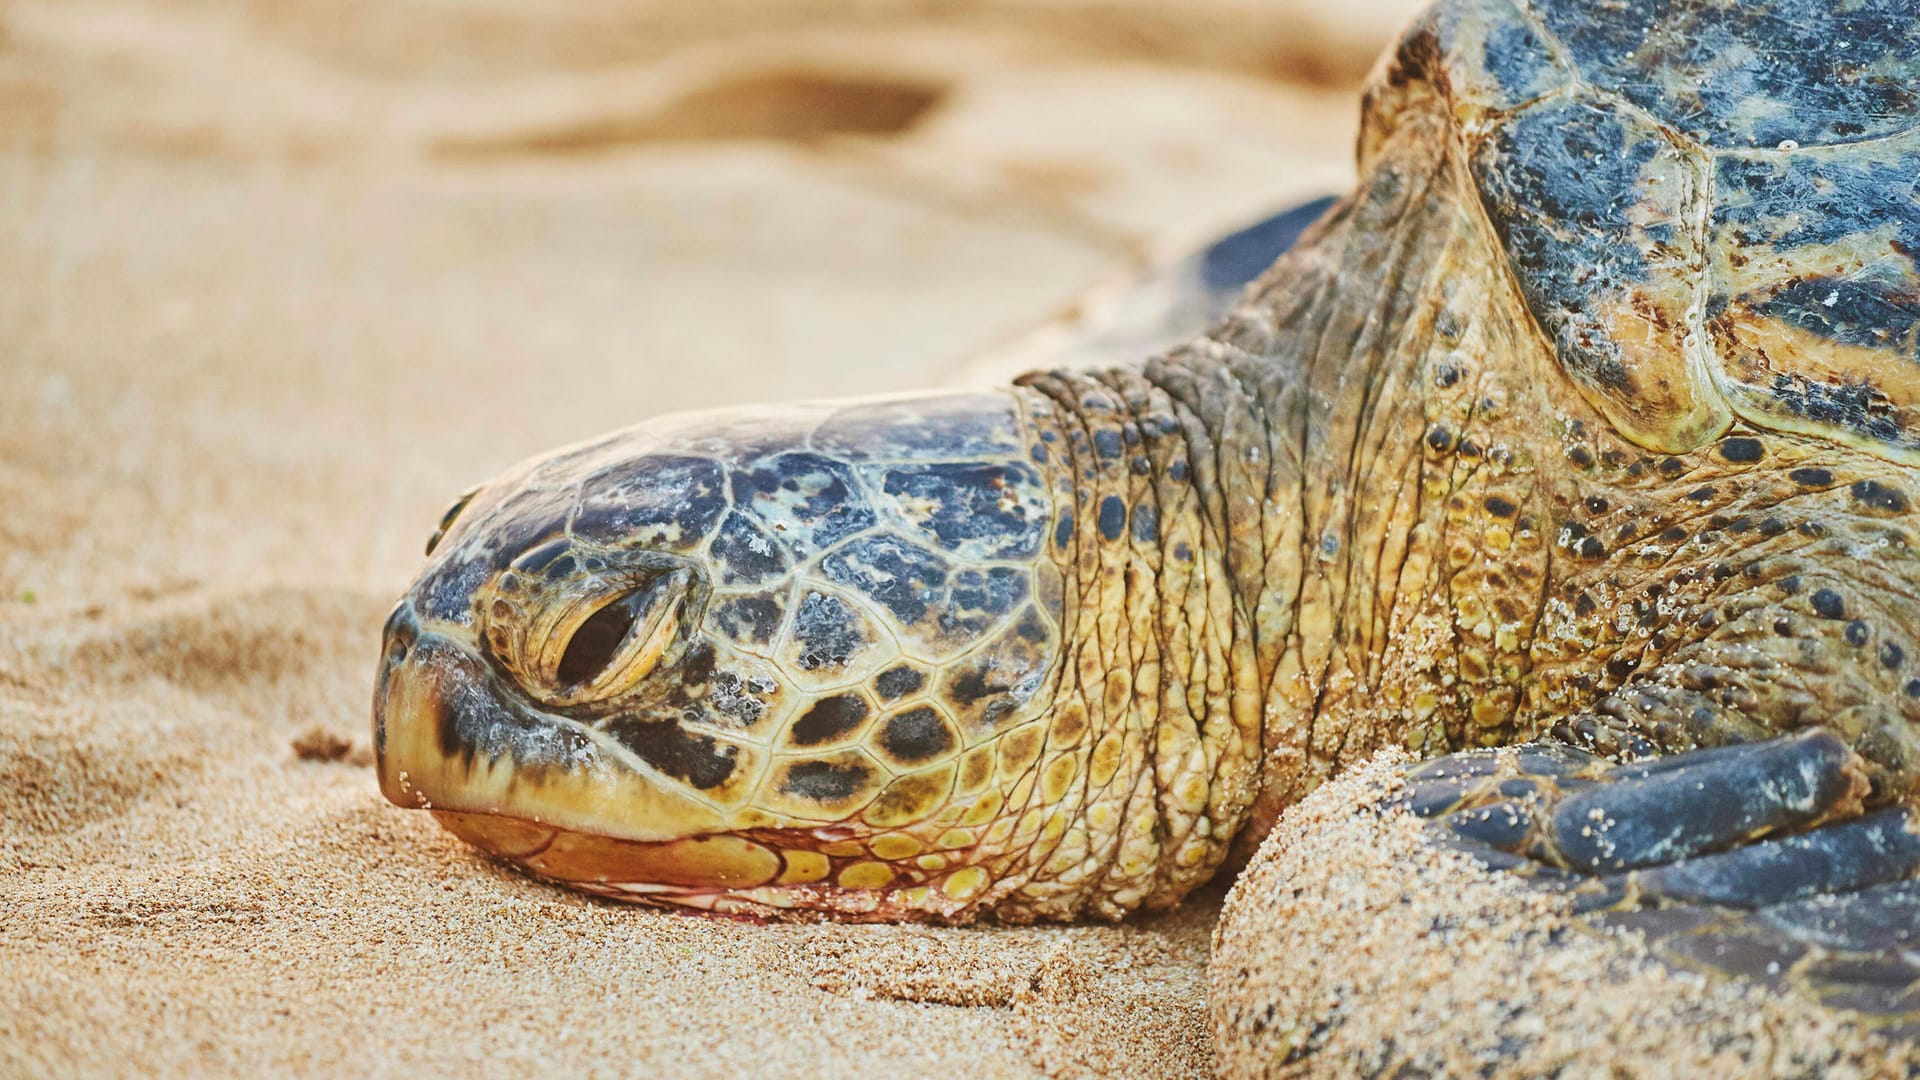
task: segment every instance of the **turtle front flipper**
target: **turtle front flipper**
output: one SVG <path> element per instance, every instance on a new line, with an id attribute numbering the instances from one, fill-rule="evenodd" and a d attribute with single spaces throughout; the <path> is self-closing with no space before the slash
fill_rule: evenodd
<path id="1" fill-rule="evenodd" d="M 1256 1075 L 1298 1067 L 1535 1075 L 1606 1052 L 1628 1067 L 1690 1055 L 1744 1073 L 1767 1067 L 1891 1069 L 1920 1051 L 1920 816 L 1906 806 L 1867 811 L 1868 766 L 1838 735 L 1810 732 L 1620 765 L 1556 741 L 1451 755 L 1411 768 L 1372 767 L 1372 780 L 1336 783 L 1289 815 L 1235 891 L 1216 941 L 1213 981 L 1216 1047 L 1232 1047 L 1226 1073 Z M 1325 883 L 1306 861 L 1323 844 L 1349 852 Z M 1343 936 L 1369 945 L 1331 958 L 1317 944 Z M 1245 949 L 1246 935 L 1264 935 L 1266 943 Z"/>

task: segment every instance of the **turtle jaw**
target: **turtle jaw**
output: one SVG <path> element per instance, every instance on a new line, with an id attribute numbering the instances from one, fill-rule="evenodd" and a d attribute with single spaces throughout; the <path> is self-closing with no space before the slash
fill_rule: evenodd
<path id="1" fill-rule="evenodd" d="M 597 834 L 625 841 L 670 842 L 728 829 L 727 814 L 678 786 L 657 782 L 619 745 L 589 726 L 533 708 L 520 699 L 471 648 L 449 634 L 420 629 L 405 608 L 388 625 L 387 647 L 376 683 L 372 723 L 381 793 L 401 807 L 491 816 L 533 827 Z M 523 834 L 504 824 L 475 832 L 475 843 L 511 859 L 527 840 Z"/>
<path id="2" fill-rule="evenodd" d="M 592 727 L 523 704 L 493 670 L 451 635 L 421 630 L 405 610 L 388 624 L 388 648 L 377 679 L 373 712 L 377 768 L 382 794 L 401 808 L 429 810 L 444 828 L 466 842 L 539 878 L 613 899 L 753 919 L 832 918 L 851 921 L 952 920 L 965 914 L 988 882 L 977 869 L 942 888 L 892 888 L 871 879 L 879 863 L 834 850 L 849 832 L 845 826 L 785 821 L 762 812 L 730 813 L 651 775 L 623 747 Z"/>

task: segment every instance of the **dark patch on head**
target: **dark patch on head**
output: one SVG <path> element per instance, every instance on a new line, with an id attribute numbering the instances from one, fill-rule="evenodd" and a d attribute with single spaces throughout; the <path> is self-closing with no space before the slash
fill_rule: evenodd
<path id="1" fill-rule="evenodd" d="M 1903 688 L 1906 695 L 1910 697 L 1920 698 L 1920 679 L 1912 679 L 1907 682 Z"/>
<path id="2" fill-rule="evenodd" d="M 1583 590 L 1576 597 L 1574 603 L 1576 614 L 1583 617 L 1590 616 L 1597 610 L 1597 604 L 1589 593 Z"/>
<path id="3" fill-rule="evenodd" d="M 951 750 L 956 743 L 953 733 L 935 710 L 924 706 L 895 715 L 887 720 L 881 734 L 881 746 L 891 758 L 906 763 L 918 763 L 934 759 Z"/>
<path id="4" fill-rule="evenodd" d="M 1584 446 L 1575 445 L 1566 451 L 1567 458 L 1577 466 L 1583 468 L 1591 468 L 1594 464 L 1594 458 L 1591 452 Z"/>
<path id="5" fill-rule="evenodd" d="M 744 678 L 733 672 L 723 671 L 713 675 L 707 701 L 722 714 L 732 718 L 745 727 L 751 727 L 765 715 L 768 705 L 765 695 L 773 695 L 778 688 L 772 680 L 756 676 Z"/>
<path id="6" fill-rule="evenodd" d="M 1023 559 L 1039 550 L 1045 511 L 1039 476 L 1024 463 L 998 464 L 969 464 L 928 465 L 887 471 L 882 482 L 883 491 L 896 499 L 898 513 L 939 546 L 974 558 Z"/>
<path id="7" fill-rule="evenodd" d="M 1484 503 L 1486 511 L 1492 516 L 1498 518 L 1511 517 L 1517 513 L 1518 507 L 1512 502 L 1500 496 L 1489 496 Z"/>
<path id="8" fill-rule="evenodd" d="M 806 761 L 793 764 L 788 770 L 779 789 L 782 793 L 822 803 L 834 803 L 847 800 L 864 787 L 872 773 L 868 767 L 855 763 L 842 763 L 819 761 Z"/>
<path id="9" fill-rule="evenodd" d="M 1176 559 L 1182 561 L 1190 561 L 1192 557 L 1191 547 L 1183 541 L 1175 544 L 1173 552 Z"/>
<path id="10" fill-rule="evenodd" d="M 1170 479 L 1176 482 L 1183 482 L 1187 479 L 1189 468 L 1185 458 L 1176 458 L 1168 464 L 1167 473 Z"/>
<path id="11" fill-rule="evenodd" d="M 1435 425 L 1429 429 L 1426 438 L 1426 446 L 1435 453 L 1444 453 L 1452 446 L 1453 438 L 1448 429 L 1440 425 Z"/>
<path id="12" fill-rule="evenodd" d="M 1103 498 L 1099 511 L 1098 523 L 1101 534 L 1108 541 L 1117 540 L 1121 535 L 1127 518 L 1126 505 L 1118 495 L 1108 495 Z"/>
<path id="13" fill-rule="evenodd" d="M 740 513 L 734 512 L 727 516 L 709 549 L 711 556 L 718 565 L 722 583 L 730 585 L 743 583 L 756 584 L 788 570 L 787 556 L 784 547 Z"/>
<path id="14" fill-rule="evenodd" d="M 676 674 L 682 686 L 688 688 L 694 688 L 705 684 L 713 671 L 715 663 L 715 651 L 712 645 L 702 642 L 691 648 L 677 666 Z"/>
<path id="15" fill-rule="evenodd" d="M 1016 681 L 991 656 L 951 675 L 945 685 L 945 698 L 962 714 L 977 714 L 978 726 L 983 730 L 990 729 L 1002 718 L 1016 709 L 1023 698 L 1015 697 Z"/>
<path id="16" fill-rule="evenodd" d="M 681 551 L 695 550 L 715 528 L 727 507 L 724 469 L 710 459 L 681 456 L 648 456 L 609 466 L 589 477 L 583 485 L 579 511 L 570 527 L 574 535 L 605 541 L 618 541 Z"/>
<path id="17" fill-rule="evenodd" d="M 866 719 L 869 710 L 865 701 L 857 695 L 844 694 L 822 699 L 814 704 L 792 727 L 789 733 L 789 743 L 800 746 L 815 746 L 833 741 L 856 729 Z"/>
<path id="18" fill-rule="evenodd" d="M 890 536 L 872 536 L 851 542 L 822 561 L 821 566 L 827 577 L 867 596 L 885 607 L 904 624 L 911 625 L 924 619 L 930 602 L 937 599 L 948 579 L 948 567 L 943 559 L 931 552 Z"/>
<path id="19" fill-rule="evenodd" d="M 1873 510 L 1890 513 L 1904 513 L 1909 507 L 1907 496 L 1901 491 L 1873 480 L 1860 480 L 1850 486 L 1849 493 L 1856 501 Z"/>
<path id="20" fill-rule="evenodd" d="M 1035 608 L 1028 606 L 1015 626 L 1013 631 L 1019 638 L 1034 644 L 1041 644 L 1047 641 L 1049 634 L 1048 627 Z"/>
<path id="21" fill-rule="evenodd" d="M 1764 445 L 1759 439 L 1748 437 L 1735 437 L 1723 440 L 1719 446 L 1719 453 L 1724 460 L 1733 463 L 1750 463 L 1758 461 L 1764 456 Z"/>
<path id="22" fill-rule="evenodd" d="M 1071 511 L 1063 511 L 1056 525 L 1054 532 L 1054 541 L 1057 549 L 1065 550 L 1069 546 L 1074 534 L 1074 519 Z"/>
<path id="23" fill-rule="evenodd" d="M 1702 503 L 1709 502 L 1715 497 L 1716 491 L 1712 485 L 1704 485 L 1687 493 L 1685 498 L 1691 501 Z"/>
<path id="24" fill-rule="evenodd" d="M 1607 661 L 1605 667 L 1609 675 L 1617 679 L 1624 678 L 1638 669 L 1640 661 L 1638 657 L 1630 656 L 1614 656 Z"/>
<path id="25" fill-rule="evenodd" d="M 1597 495 L 1587 497 L 1584 501 L 1584 505 L 1588 512 L 1595 515 L 1606 513 L 1610 507 L 1608 500 Z"/>
<path id="26" fill-rule="evenodd" d="M 855 655 L 870 644 L 853 610 L 837 598 L 809 591 L 801 601 L 794 618 L 794 637 L 798 650 L 797 662 L 803 670 L 844 669 Z"/>
<path id="27" fill-rule="evenodd" d="M 1810 467 L 1802 467 L 1791 470 L 1787 475 L 1789 479 L 1799 485 L 1809 487 L 1826 487 L 1831 485 L 1833 477 L 1830 471 L 1824 468 Z"/>
<path id="28" fill-rule="evenodd" d="M 925 678 L 922 672 L 917 668 L 903 664 L 887 670 L 875 677 L 873 684 L 875 691 L 883 701 L 893 701 L 919 691 L 924 684 Z"/>
<path id="29" fill-rule="evenodd" d="M 1142 503 L 1135 506 L 1132 516 L 1132 533 L 1135 540 L 1142 543 L 1153 543 L 1158 539 L 1157 512 L 1153 505 Z"/>
<path id="30" fill-rule="evenodd" d="M 593 753 L 590 739 L 569 726 L 558 726 L 525 712 L 489 689 L 494 681 L 482 661 L 427 638 L 414 653 L 416 661 L 428 669 L 445 664 L 457 678 L 457 692 L 433 696 L 434 732 L 441 754 L 468 764 L 477 759 L 496 760 L 510 753 L 521 766 L 549 764 L 568 768 L 584 754 Z"/>
<path id="31" fill-rule="evenodd" d="M 1096 452 L 1101 459 L 1112 459 L 1118 457 L 1123 451 L 1121 432 L 1111 428 L 1102 428 L 1094 431 L 1092 436 Z"/>
<path id="32" fill-rule="evenodd" d="M 820 455 L 808 453 L 785 453 L 763 460 L 734 474 L 732 488 L 736 506 L 752 515 L 767 530 L 777 533 L 812 552 L 830 547 L 844 538 L 873 526 L 876 520 L 845 464 Z"/>
<path id="33" fill-rule="evenodd" d="M 1769 516 L 1760 523 L 1759 529 L 1763 537 L 1772 538 L 1780 535 L 1787 531 L 1788 526 L 1778 518 Z"/>
<path id="34" fill-rule="evenodd" d="M 710 609 L 710 617 L 718 629 L 735 642 L 769 645 L 779 628 L 784 609 L 784 598 L 777 594 L 758 594 L 723 600 Z"/>
<path id="35" fill-rule="evenodd" d="M 472 620 L 476 591 L 494 576 L 492 570 L 485 560 L 474 559 L 446 563 L 430 569 L 415 590 L 421 614 L 428 618 L 446 620 L 466 624 Z"/>
<path id="36" fill-rule="evenodd" d="M 1605 546 L 1597 537 L 1587 536 L 1576 542 L 1573 548 L 1575 554 L 1579 557 L 1585 559 L 1603 559 L 1607 553 Z"/>
<path id="37" fill-rule="evenodd" d="M 1858 647 L 1864 646 L 1870 638 L 1870 629 L 1864 621 L 1855 619 L 1847 623 L 1844 629 L 1844 635 L 1849 644 Z"/>
<path id="38" fill-rule="evenodd" d="M 731 776 L 737 764 L 738 748 L 720 744 L 709 735 L 685 731 L 679 724 L 669 721 L 644 720 L 621 717 L 614 720 L 607 727 L 607 733 L 631 750 L 655 769 L 704 790 L 719 786 Z"/>
<path id="39" fill-rule="evenodd" d="M 1809 601 L 1815 612 L 1825 618 L 1838 620 L 1845 617 L 1846 608 L 1844 600 L 1837 592 L 1829 588 L 1818 589 L 1809 597 Z"/>
<path id="40" fill-rule="evenodd" d="M 1670 543 L 1676 543 L 1686 539 L 1688 534 L 1685 528 L 1677 525 L 1668 527 L 1659 534 L 1660 541 Z"/>
<path id="41" fill-rule="evenodd" d="M 1896 669 L 1903 664 L 1905 656 L 1904 651 L 1901 646 L 1893 642 L 1884 642 L 1879 649 L 1879 659 L 1881 664 L 1888 669 Z"/>

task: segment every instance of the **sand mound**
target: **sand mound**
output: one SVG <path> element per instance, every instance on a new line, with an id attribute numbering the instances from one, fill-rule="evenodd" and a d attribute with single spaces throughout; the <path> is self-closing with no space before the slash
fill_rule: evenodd
<path id="1" fill-rule="evenodd" d="M 1313 1075 L 1910 1076 L 1912 1055 L 1890 1050 L 1862 1025 L 1803 998 L 1671 969 L 1651 959 L 1636 937 L 1586 930 L 1568 917 L 1565 902 L 1426 842 L 1418 821 L 1407 814 L 1357 813 L 1393 788 L 1392 760 L 1384 758 L 1324 786 L 1288 812 L 1232 889 L 1215 936 L 1211 974 L 1212 1020 L 1220 1075 L 1238 1077 Z"/>

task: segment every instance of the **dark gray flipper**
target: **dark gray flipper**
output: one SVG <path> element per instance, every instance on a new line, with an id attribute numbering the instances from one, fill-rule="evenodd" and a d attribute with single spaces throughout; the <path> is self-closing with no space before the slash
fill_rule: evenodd
<path id="1" fill-rule="evenodd" d="M 1424 819 L 1437 838 L 1488 865 L 1571 894 L 1586 926 L 1596 931 L 1626 928 L 1641 932 L 1653 954 L 1671 967 L 1732 974 L 1767 986 L 1797 989 L 1832 1007 L 1854 1010 L 1883 1034 L 1902 1040 L 1920 1038 L 1920 816 L 1902 806 L 1863 814 L 1864 765 L 1836 734 L 1815 730 L 1773 740 L 1673 755 L 1654 761 L 1620 766 L 1555 742 L 1454 755 L 1414 767 L 1397 802 Z"/>

